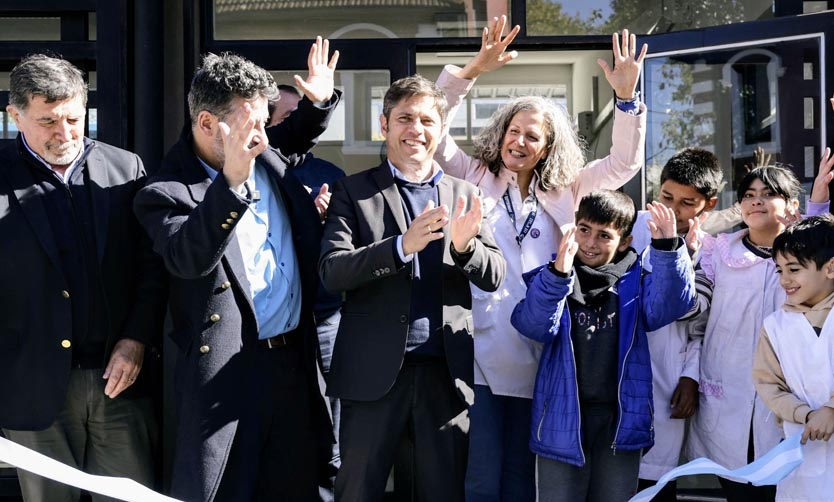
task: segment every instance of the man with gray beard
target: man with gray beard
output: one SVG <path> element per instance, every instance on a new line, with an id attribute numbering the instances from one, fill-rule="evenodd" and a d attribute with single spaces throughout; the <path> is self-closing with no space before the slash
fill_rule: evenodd
<path id="1" fill-rule="evenodd" d="M 149 242 L 132 213 L 132 198 L 145 180 L 143 162 L 132 153 L 84 137 L 87 90 L 81 71 L 63 59 L 38 54 L 26 57 L 11 71 L 8 112 L 20 132 L 14 143 L 0 151 L 0 282 L 6 286 L 0 290 L 0 426 L 7 438 L 64 463 L 94 474 L 127 477 L 149 486 L 153 484 L 152 444 L 158 434 L 153 418 L 148 372 L 141 369 L 161 335 L 167 289 L 162 264 L 152 253 Z M 26 501 L 78 501 L 80 490 L 19 470 L 22 493 Z"/>

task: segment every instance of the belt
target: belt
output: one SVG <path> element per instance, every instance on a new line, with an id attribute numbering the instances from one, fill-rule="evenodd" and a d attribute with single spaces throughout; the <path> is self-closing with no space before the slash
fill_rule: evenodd
<path id="1" fill-rule="evenodd" d="M 275 336 L 265 339 L 259 339 L 257 343 L 258 346 L 269 349 L 275 349 L 294 344 L 300 343 L 301 339 L 301 333 L 297 330 L 293 330 L 293 331 Z"/>

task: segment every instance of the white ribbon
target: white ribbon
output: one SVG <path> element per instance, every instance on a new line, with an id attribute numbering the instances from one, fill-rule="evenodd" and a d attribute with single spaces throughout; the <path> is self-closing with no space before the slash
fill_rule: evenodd
<path id="1" fill-rule="evenodd" d="M 631 498 L 628 502 L 649 502 L 670 481 L 681 476 L 703 474 L 714 474 L 735 481 L 746 483 L 751 483 L 757 486 L 768 485 L 775 485 L 798 467 L 803 461 L 801 438 L 801 432 L 787 438 L 763 456 L 750 464 L 734 470 L 730 470 L 706 458 L 699 458 L 676 468 L 663 475 L 654 486 L 641 491 Z"/>
<path id="2" fill-rule="evenodd" d="M 0 437 L 0 462 L 5 462 L 16 467 L 61 483 L 121 500 L 132 502 L 182 502 L 160 494 L 144 486 L 133 480 L 126 478 L 92 475 L 71 467 L 4 438 Z"/>

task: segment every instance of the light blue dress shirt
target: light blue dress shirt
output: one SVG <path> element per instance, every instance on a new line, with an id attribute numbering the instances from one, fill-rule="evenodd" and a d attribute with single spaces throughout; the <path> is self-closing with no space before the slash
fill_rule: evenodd
<path id="1" fill-rule="evenodd" d="M 265 168 L 256 162 L 249 184 L 260 192 L 260 200 L 249 204 L 249 210 L 242 214 L 234 230 L 241 250 L 259 329 L 259 339 L 265 339 L 291 331 L 299 325 L 301 306 L 301 290 L 299 268 L 293 244 L 292 230 L 288 214 L 279 190 L 273 185 Z M 200 159 L 201 163 L 212 180 L 219 174 Z"/>

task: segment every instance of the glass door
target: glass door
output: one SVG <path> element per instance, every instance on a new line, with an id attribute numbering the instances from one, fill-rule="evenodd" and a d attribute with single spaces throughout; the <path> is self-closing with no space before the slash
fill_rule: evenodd
<path id="1" fill-rule="evenodd" d="M 750 168 L 766 160 L 790 165 L 809 193 L 823 147 L 830 145 L 831 112 L 827 97 L 831 95 L 833 82 L 827 81 L 826 52 L 830 48 L 834 15 L 830 13 L 682 33 L 646 37 L 651 49 L 645 63 L 642 91 L 649 113 L 644 174 L 642 182 L 643 202 L 654 200 L 662 167 L 675 152 L 687 147 L 700 147 L 715 153 L 721 161 L 726 182 L 719 196 L 719 208 L 729 207 L 734 201 L 736 184 Z"/>

